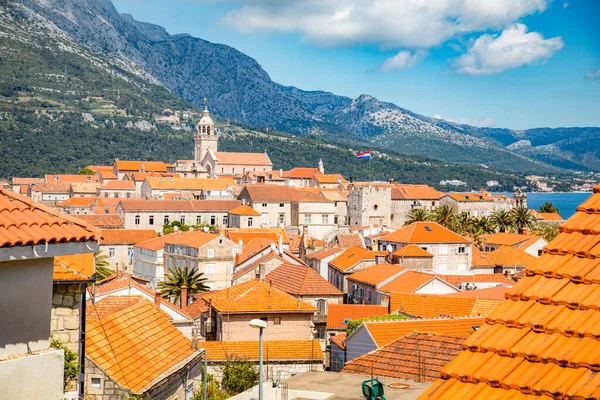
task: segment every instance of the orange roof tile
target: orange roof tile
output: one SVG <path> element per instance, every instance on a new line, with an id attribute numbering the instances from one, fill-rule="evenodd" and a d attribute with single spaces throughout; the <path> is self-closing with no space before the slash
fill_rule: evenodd
<path id="1" fill-rule="evenodd" d="M 487 244 L 496 245 L 517 246 L 523 243 L 540 240 L 540 236 L 511 233 L 504 232 L 500 232 L 494 234 L 484 235 L 484 242 Z"/>
<path id="2" fill-rule="evenodd" d="M 477 305 L 477 298 L 471 297 L 464 297 L 448 295 L 418 294 L 404 293 L 391 293 L 390 300 L 390 311 L 398 311 L 412 316 L 424 318 L 451 317 L 474 316 L 481 315 L 485 316 L 487 312 L 501 302 L 491 300 Z"/>
<path id="3" fill-rule="evenodd" d="M 364 247 L 364 243 L 362 237 L 358 234 L 350 233 L 352 234 L 338 234 L 336 237 L 337 242 L 337 246 L 345 249 L 353 247 Z"/>
<path id="4" fill-rule="evenodd" d="M 103 206 L 93 206 L 91 207 L 92 211 L 92 213 L 97 215 L 108 214 L 116 214 L 116 205 L 105 205 Z"/>
<path id="5" fill-rule="evenodd" d="M 411 333 L 376 350 L 347 362 L 341 372 L 368 375 L 383 376 L 398 379 L 407 379 L 420 382 L 430 382 L 439 378 L 441 369 L 450 361 L 456 357 L 461 349 L 461 345 L 464 339 L 460 337 L 446 336 L 418 333 Z"/>
<path id="6" fill-rule="evenodd" d="M 75 207 L 79 206 L 80 207 L 84 207 L 96 205 L 103 205 L 103 200 L 99 197 L 72 197 L 68 199 L 57 203 L 56 207 L 69 207 L 67 206 Z"/>
<path id="7" fill-rule="evenodd" d="M 153 251 L 158 251 L 164 249 L 166 243 L 172 238 L 180 234 L 180 232 L 175 232 L 170 234 L 158 237 L 140 242 L 136 243 L 135 247 Z"/>
<path id="8" fill-rule="evenodd" d="M 407 270 L 401 275 L 378 289 L 382 292 L 389 293 L 393 292 L 400 293 L 413 293 L 427 283 L 436 278 L 436 275 L 418 272 L 411 270 Z"/>
<path id="9" fill-rule="evenodd" d="M 537 261 L 537 258 L 522 250 L 516 248 L 503 245 L 490 253 L 486 254 L 487 259 L 496 266 L 513 267 L 526 267 Z"/>
<path id="10" fill-rule="evenodd" d="M 124 227 L 124 225 L 120 215 L 114 214 L 78 214 L 77 217 L 91 225 L 101 228 L 106 229 L 119 229 Z"/>
<path id="11" fill-rule="evenodd" d="M 304 360 L 322 361 L 324 357 L 319 340 L 265 340 L 263 344 L 263 358 L 270 360 Z M 228 359 L 228 356 L 234 355 L 244 357 L 252 361 L 259 360 L 259 345 L 258 341 L 209 341 L 202 343 L 202 347 L 207 351 L 208 361 L 223 361 Z"/>
<path id="12" fill-rule="evenodd" d="M 280 236 L 283 244 L 289 244 L 290 242 L 287 232 L 282 228 L 230 228 L 223 230 L 225 235 L 231 240 L 237 243 L 241 242 L 247 245 L 252 240 L 256 238 L 261 238 L 270 240 L 276 243 L 278 243 Z"/>
<path id="13" fill-rule="evenodd" d="M 257 253 L 270 246 L 274 241 L 269 239 L 260 237 L 257 237 L 252 239 L 242 248 L 242 252 L 236 256 L 236 265 L 244 261 Z"/>
<path id="14" fill-rule="evenodd" d="M 34 202 L 30 199 L 6 189 L 0 188 L 0 247 L 7 247 L 28 245 L 47 242 L 51 243 L 60 242 L 85 241 L 99 240 L 100 231 L 73 217 L 61 214 L 55 209 Z"/>
<path id="15" fill-rule="evenodd" d="M 195 294 L 191 296 L 193 300 L 191 304 L 187 305 L 185 308 L 185 312 L 189 314 L 192 319 L 196 319 L 209 310 L 209 305 L 201 298 L 201 294 Z"/>
<path id="16" fill-rule="evenodd" d="M 172 190 L 224 190 L 233 184 L 233 180 L 227 179 L 201 178 L 188 178 L 166 177 L 148 177 L 145 179 L 151 189 Z"/>
<path id="17" fill-rule="evenodd" d="M 482 268 L 486 267 L 489 268 L 494 267 L 494 264 L 488 259 L 487 254 L 481 251 L 476 246 L 472 246 L 471 253 L 471 264 L 472 268 Z"/>
<path id="18" fill-rule="evenodd" d="M 118 177 L 114 172 L 110 171 L 106 171 L 104 172 L 99 172 L 99 175 L 102 180 L 117 180 L 118 178 Z"/>
<path id="19" fill-rule="evenodd" d="M 108 296 L 100 300 L 93 303 L 89 299 L 86 303 L 86 320 L 99 320 L 111 314 L 141 301 L 143 298 L 142 296 L 128 295 L 123 296 Z"/>
<path id="20" fill-rule="evenodd" d="M 333 329 L 346 329 L 346 324 L 344 324 L 344 320 L 352 320 L 370 317 L 388 315 L 388 308 L 383 306 L 375 305 L 365 305 L 343 304 L 329 304 L 327 318 L 326 326 L 328 330 Z"/>
<path id="21" fill-rule="evenodd" d="M 307 193 L 305 192 L 301 192 L 292 187 L 275 185 L 246 185 L 244 188 L 248 193 L 253 202 L 261 203 L 276 202 L 291 202 L 301 193 Z"/>
<path id="22" fill-rule="evenodd" d="M 487 193 L 448 193 L 447 196 L 449 196 L 455 200 L 461 202 L 469 202 L 490 201 L 494 201 L 494 198 Z"/>
<path id="23" fill-rule="evenodd" d="M 272 163 L 267 154 L 268 153 L 230 152 L 216 152 L 215 155 L 217 159 L 219 164 L 224 165 L 249 165 L 272 166 Z"/>
<path id="24" fill-rule="evenodd" d="M 544 213 L 538 212 L 536 215 L 537 217 L 547 221 L 563 221 L 563 218 L 557 213 Z"/>
<path id="25" fill-rule="evenodd" d="M 135 184 L 133 181 L 127 180 L 120 180 L 112 181 L 113 180 L 104 182 L 100 188 L 100 190 L 128 190 L 132 191 L 136 189 Z"/>
<path id="26" fill-rule="evenodd" d="M 342 253 L 344 250 L 338 247 L 331 247 L 333 248 L 319 250 L 309 254 L 305 257 L 308 259 L 313 259 L 322 260 L 333 255 L 337 253 Z"/>
<path id="27" fill-rule="evenodd" d="M 133 287 L 153 297 L 155 296 L 155 292 L 151 288 L 145 285 L 150 281 L 143 278 L 126 274 L 117 274 L 113 273 L 113 274 L 102 280 L 96 282 L 93 288 L 94 295 L 104 295 L 112 293 L 116 291 Z"/>
<path id="28" fill-rule="evenodd" d="M 383 346 L 396 340 L 412 332 L 429 333 L 444 335 L 462 338 L 467 338 L 475 331 L 474 327 L 479 326 L 485 323 L 485 318 L 481 317 L 464 317 L 462 318 L 449 318 L 385 321 L 367 321 L 363 323 L 378 347 Z"/>
<path id="29" fill-rule="evenodd" d="M 99 180 L 96 175 L 90 175 L 68 174 L 45 174 L 45 182 L 60 182 L 75 183 L 98 182 Z"/>
<path id="30" fill-rule="evenodd" d="M 341 174 L 316 174 L 315 176 L 314 174 L 314 179 L 319 183 L 330 184 L 343 183 L 347 183 L 347 182 Z"/>
<path id="31" fill-rule="evenodd" d="M 457 287 L 464 283 L 494 283 L 512 285 L 516 282 L 506 277 L 503 273 L 498 273 L 496 274 L 490 274 L 448 275 L 438 275 L 438 277 L 444 280 L 452 285 Z"/>
<path id="32" fill-rule="evenodd" d="M 240 205 L 242 203 L 237 200 L 164 200 L 142 199 L 121 199 L 121 203 L 125 211 L 160 211 L 183 210 L 187 210 L 191 211 L 195 210 L 202 211 L 218 211 L 216 210 L 228 211 Z"/>
<path id="33" fill-rule="evenodd" d="M 509 289 L 507 286 L 497 286 L 488 288 L 462 291 L 461 292 L 445 294 L 444 296 L 459 297 L 467 297 L 483 299 L 496 300 L 505 300 L 505 294 Z"/>
<path id="34" fill-rule="evenodd" d="M 282 176 L 287 177 L 293 179 L 310 179 L 314 176 L 321 173 L 318 168 L 294 168 L 288 171 L 284 171 Z"/>
<path id="35" fill-rule="evenodd" d="M 97 190 L 100 185 L 100 183 L 96 182 L 98 183 L 71 183 L 71 190 L 74 196 L 85 194 L 96 194 Z"/>
<path id="36" fill-rule="evenodd" d="M 386 263 L 381 263 L 376 265 L 354 273 L 347 276 L 347 279 L 376 286 L 404 272 L 407 268 Z"/>
<path id="37" fill-rule="evenodd" d="M 361 247 L 356 246 L 349 248 L 342 253 L 338 255 L 333 259 L 329 263 L 329 265 L 343 272 L 348 270 L 356 265 L 362 261 L 367 260 L 375 260 L 375 254 L 368 250 Z"/>
<path id="38" fill-rule="evenodd" d="M 394 255 L 398 257 L 433 257 L 433 255 L 419 246 L 410 244 L 404 246 L 392 253 Z"/>
<path id="39" fill-rule="evenodd" d="M 25 178 L 13 177 L 12 180 L 12 184 L 15 185 L 27 185 L 27 186 L 33 183 L 37 183 L 44 182 L 44 178 Z"/>
<path id="40" fill-rule="evenodd" d="M 400 243 L 468 243 L 468 240 L 446 228 L 434 222 L 416 222 L 409 225 L 382 237 L 379 241 L 384 241 Z"/>
<path id="41" fill-rule="evenodd" d="M 250 207 L 245 205 L 241 205 L 229 211 L 229 214 L 234 215 L 256 216 L 260 216 L 261 214 L 257 211 Z"/>
<path id="42" fill-rule="evenodd" d="M 346 338 L 346 332 L 341 332 L 334 335 L 329 338 L 330 342 L 331 343 L 337 345 L 340 349 L 345 350 L 346 346 L 344 342 Z"/>
<path id="43" fill-rule="evenodd" d="M 79 254 L 64 256 L 58 256 L 54 258 L 53 281 L 89 281 L 92 276 L 95 272 L 95 267 L 94 254 L 90 253 L 82 253 L 84 254 Z"/>
<path id="44" fill-rule="evenodd" d="M 168 164 L 162 162 L 154 161 L 134 161 L 116 160 L 115 165 L 118 171 L 123 172 L 141 172 L 143 167 L 143 171 L 148 172 L 166 172 Z"/>
<path id="45" fill-rule="evenodd" d="M 525 270 L 526 275 L 506 293 L 507 298 L 486 319 L 486 323 L 463 344 L 463 351 L 441 371 L 441 379 L 422 395 L 421 399 L 446 399 L 459 392 L 480 388 L 469 397 L 473 399 L 509 398 L 511 390 L 514 398 L 524 398 L 532 394 L 554 398 L 583 399 L 600 398 L 600 339 L 600 259 L 600 184 L 592 196 L 577 208 L 577 212 L 561 226 L 559 235 L 545 247 L 545 253 Z"/>
<path id="46" fill-rule="evenodd" d="M 158 382 L 158 378 L 166 373 L 172 374 L 197 357 L 201 357 L 201 353 L 192 349 L 192 343 L 171 323 L 168 315 L 160 310 L 150 301 L 144 299 L 98 319 L 91 319 L 87 321 L 85 354 L 113 379 L 136 394 L 143 394 Z"/>
<path id="47" fill-rule="evenodd" d="M 66 182 L 62 182 L 58 181 L 59 182 L 46 182 L 34 183 L 30 185 L 31 192 L 61 193 L 69 193 L 70 189 L 70 183 Z"/>
<path id="48" fill-rule="evenodd" d="M 391 195 L 393 200 L 437 200 L 444 195 L 444 194 L 429 186 L 425 185 L 397 184 L 392 187 Z"/>
<path id="49" fill-rule="evenodd" d="M 313 313 L 318 310 L 312 306 L 297 299 L 281 290 L 272 287 L 269 283 L 255 279 L 233 286 L 229 288 L 206 293 L 201 297 L 206 301 L 212 301 L 212 307 L 222 313 L 231 313 L 235 314 L 242 313 Z"/>
<path id="50" fill-rule="evenodd" d="M 100 172 L 98 173 L 113 171 L 113 166 L 107 165 L 109 166 L 94 165 L 90 165 L 85 168 L 92 170 L 94 172 Z"/>
<path id="51" fill-rule="evenodd" d="M 136 244 L 140 242 L 154 238 L 157 236 L 155 230 L 146 230 L 124 229 L 103 229 L 102 232 L 102 237 L 101 244 L 105 245 L 114 244 Z"/>
<path id="52" fill-rule="evenodd" d="M 173 244 L 184 245 L 189 247 L 198 248 L 214 240 L 222 237 L 220 234 L 216 233 L 207 232 L 196 230 L 197 231 L 179 232 L 175 235 L 171 235 L 168 240 L 165 241 L 166 244 Z"/>
<path id="53" fill-rule="evenodd" d="M 311 296 L 315 295 L 324 296 L 341 296 L 344 294 L 326 280 L 318 273 L 310 267 L 286 263 L 283 263 L 265 276 L 265 281 L 272 283 L 273 287 L 281 290 L 287 293 L 297 296 Z"/>

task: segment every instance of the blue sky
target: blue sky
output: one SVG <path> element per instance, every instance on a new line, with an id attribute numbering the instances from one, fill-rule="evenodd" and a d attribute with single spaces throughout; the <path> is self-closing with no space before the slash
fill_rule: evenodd
<path id="1" fill-rule="evenodd" d="M 171 34 L 188 33 L 212 42 L 227 44 L 256 59 L 276 82 L 309 90 L 324 90 L 354 98 L 365 93 L 419 113 L 477 125 L 521 129 L 550 126 L 600 126 L 600 23 L 600 0 L 553 1 L 549 0 L 428 0 L 240 0 L 234 1 L 202 0 L 113 0 L 118 11 L 132 14 L 136 19 L 161 25 Z"/>

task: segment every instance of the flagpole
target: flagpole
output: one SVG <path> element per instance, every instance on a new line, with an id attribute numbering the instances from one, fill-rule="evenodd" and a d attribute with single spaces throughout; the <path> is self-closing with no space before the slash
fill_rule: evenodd
<path id="1" fill-rule="evenodd" d="M 371 150 L 369 150 L 368 168 L 368 179 L 369 183 L 371 181 L 370 176 L 370 168 L 371 154 Z"/>

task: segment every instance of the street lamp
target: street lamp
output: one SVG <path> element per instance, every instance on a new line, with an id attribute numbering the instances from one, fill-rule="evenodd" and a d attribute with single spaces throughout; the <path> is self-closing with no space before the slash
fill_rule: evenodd
<path id="1" fill-rule="evenodd" d="M 267 326 L 267 322 L 260 319 L 254 319 L 249 322 L 249 324 L 251 327 L 259 329 L 259 400 L 263 400 L 263 340 L 262 342 L 263 331 Z"/>

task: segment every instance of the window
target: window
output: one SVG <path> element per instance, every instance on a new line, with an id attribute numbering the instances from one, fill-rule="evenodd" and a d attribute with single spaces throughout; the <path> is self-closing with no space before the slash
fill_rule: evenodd
<path id="1" fill-rule="evenodd" d="M 214 275 L 215 271 L 215 264 L 210 263 L 206 263 L 208 264 L 205 264 L 205 274 L 208 275 Z"/>
<path id="2" fill-rule="evenodd" d="M 264 208 L 267 207 L 267 203 L 262 203 L 262 207 Z"/>
<path id="3" fill-rule="evenodd" d="M 466 253 L 466 249 L 465 246 L 459 246 L 457 250 L 457 253 L 460 254 L 464 254 Z"/>
<path id="4" fill-rule="evenodd" d="M 133 247 L 129 247 L 128 250 L 128 257 L 130 260 L 134 258 L 134 249 Z"/>
<path id="5" fill-rule="evenodd" d="M 284 225 L 285 223 L 285 215 L 284 213 L 280 213 L 278 218 L 278 222 L 280 226 Z"/>
<path id="6" fill-rule="evenodd" d="M 196 225 L 201 225 L 202 223 L 202 219 L 200 215 L 199 215 L 197 216 L 196 217 Z"/>
<path id="7" fill-rule="evenodd" d="M 263 225 L 267 225 L 268 223 L 268 214 L 264 213 L 265 214 L 261 214 L 261 224 Z"/>
<path id="8" fill-rule="evenodd" d="M 178 257 L 175 261 L 175 266 L 178 267 L 181 265 L 181 261 Z"/>
<path id="9" fill-rule="evenodd" d="M 151 215 L 150 214 L 149 219 L 148 221 L 149 225 L 153 226 L 154 224 L 154 217 L 155 216 Z"/>
<path id="10" fill-rule="evenodd" d="M 370 290 L 368 290 L 368 294 L 367 299 L 370 304 L 372 300 L 372 291 Z"/>
<path id="11" fill-rule="evenodd" d="M 439 248 L 439 254 L 442 255 L 447 255 L 448 253 L 448 246 L 444 245 L 441 245 Z"/>
<path id="12" fill-rule="evenodd" d="M 219 246 L 222 246 L 223 244 L 223 238 L 219 238 Z"/>
<path id="13" fill-rule="evenodd" d="M 101 378 L 96 378 L 92 377 L 91 380 L 91 387 L 94 389 L 101 389 Z"/>
<path id="14" fill-rule="evenodd" d="M 274 317 L 273 320 L 274 325 L 281 325 L 281 317 Z"/>
<path id="15" fill-rule="evenodd" d="M 318 299 L 317 301 L 316 299 L 316 304 L 315 304 L 317 309 L 320 314 L 325 314 L 327 310 L 327 305 L 326 300 L 322 299 Z"/>
<path id="16" fill-rule="evenodd" d="M 223 216 L 222 221 L 222 226 L 226 227 L 228 224 L 228 216 Z"/>
<path id="17" fill-rule="evenodd" d="M 338 216 L 336 216 L 338 215 L 334 216 L 334 224 L 335 224 L 337 225 L 339 220 Z"/>
<path id="18" fill-rule="evenodd" d="M 207 258 L 213 258 L 214 256 L 214 249 L 207 249 Z"/>
<path id="19" fill-rule="evenodd" d="M 163 220 L 164 224 L 164 225 L 169 224 L 169 217 L 166 215 L 165 215 Z"/>
<path id="20" fill-rule="evenodd" d="M 378 209 L 378 205 L 374 205 L 374 211 L 377 211 Z"/>
<path id="21" fill-rule="evenodd" d="M 253 219 L 252 217 L 248 217 L 247 221 L 247 225 L 248 227 L 252 227 L 253 225 Z"/>
<path id="22" fill-rule="evenodd" d="M 169 258 L 169 268 L 172 269 L 173 267 L 173 258 Z"/>
<path id="23" fill-rule="evenodd" d="M 211 217 L 210 215 L 210 225 L 216 225 L 216 216 L 212 215 Z"/>
<path id="24" fill-rule="evenodd" d="M 280 203 L 279 206 L 281 208 L 285 207 L 284 206 L 284 203 Z"/>
<path id="25" fill-rule="evenodd" d="M 322 216 L 322 224 L 324 224 L 325 225 L 329 223 L 329 218 L 328 218 L 329 216 L 325 214 L 323 215 Z"/>
<path id="26" fill-rule="evenodd" d="M 109 248 L 109 259 L 114 260 L 115 258 L 115 248 Z"/>
<path id="27" fill-rule="evenodd" d="M 131 193 L 127 192 L 126 194 L 126 198 L 130 198 L 131 197 Z"/>
<path id="28" fill-rule="evenodd" d="M 185 224 L 185 215 L 181 215 L 180 218 L 180 220 L 181 224 Z"/>
<path id="29" fill-rule="evenodd" d="M 140 215 L 135 215 L 134 220 L 135 225 L 140 225 Z"/>
<path id="30" fill-rule="evenodd" d="M 186 259 L 182 259 L 181 267 L 182 266 L 184 268 L 188 267 L 187 266 L 187 261 Z"/>
<path id="31" fill-rule="evenodd" d="M 312 217 L 311 214 L 305 214 L 304 219 L 304 223 L 306 224 L 310 224 L 312 223 L 311 218 Z"/>

